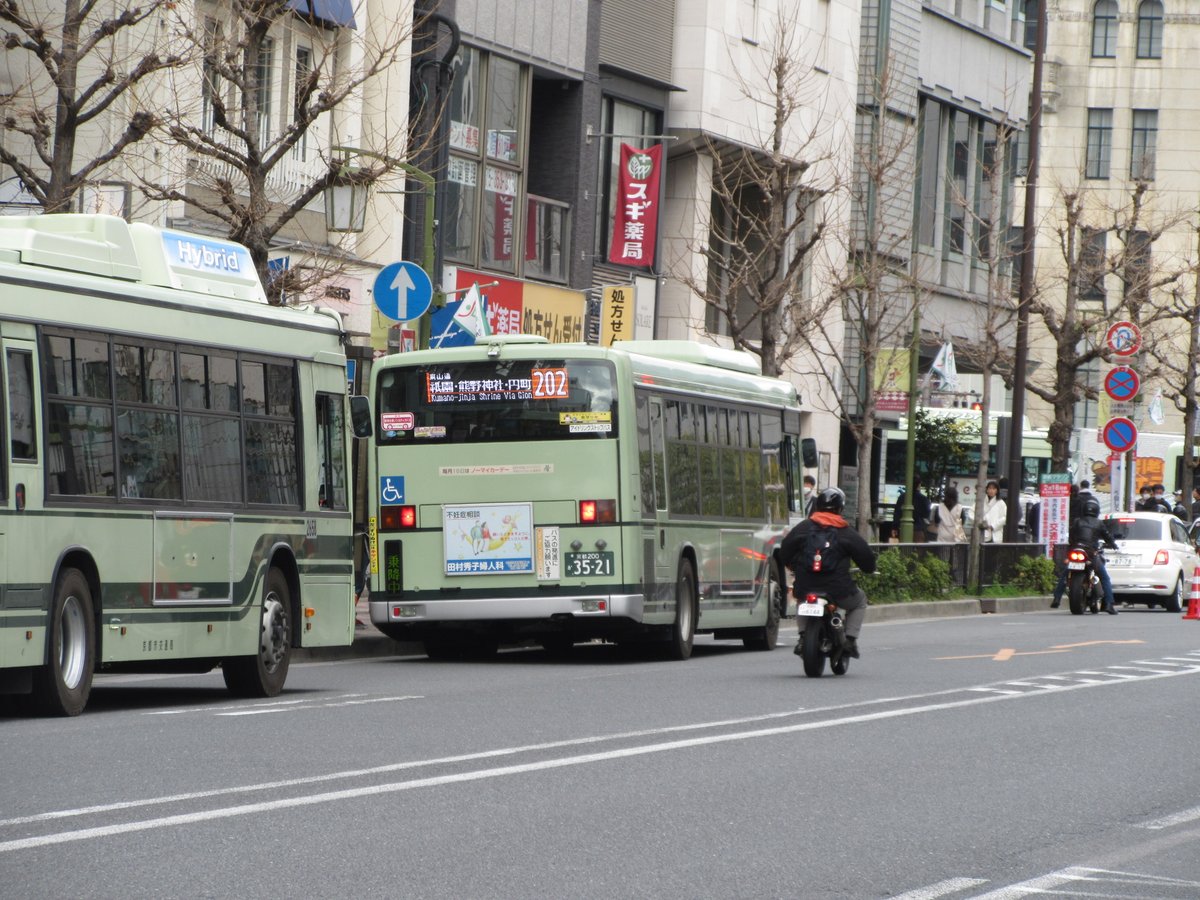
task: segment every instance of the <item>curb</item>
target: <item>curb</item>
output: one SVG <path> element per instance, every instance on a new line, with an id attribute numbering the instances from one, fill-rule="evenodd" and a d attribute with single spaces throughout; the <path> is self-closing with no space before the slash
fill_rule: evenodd
<path id="1" fill-rule="evenodd" d="M 989 613 L 1004 614 L 1025 613 L 1049 608 L 1049 599 L 1045 595 L 1008 598 L 968 598 L 938 601 L 920 601 L 870 605 L 866 624 L 945 617 L 959 617 Z M 419 642 L 401 642 L 393 640 L 368 623 L 357 627 L 353 643 L 349 646 L 297 648 L 292 651 L 292 662 L 298 663 L 398 656 L 424 656 L 424 646 Z M 794 617 L 788 617 L 783 623 L 785 627 L 794 623 Z"/>

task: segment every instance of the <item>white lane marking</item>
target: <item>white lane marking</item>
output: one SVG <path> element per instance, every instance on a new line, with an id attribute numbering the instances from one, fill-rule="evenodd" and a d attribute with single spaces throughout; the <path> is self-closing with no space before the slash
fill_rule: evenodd
<path id="1" fill-rule="evenodd" d="M 1027 692 L 1020 691 L 1006 690 L 998 688 L 982 687 L 973 687 L 966 690 L 974 692 L 986 693 L 1011 696 L 1025 696 Z"/>
<path id="2" fill-rule="evenodd" d="M 1152 830 L 1159 830 L 1182 824 L 1189 823 L 1200 819 L 1200 807 L 1194 807 L 1173 814 L 1138 824 L 1137 827 Z"/>
<path id="3" fill-rule="evenodd" d="M 395 793 L 421 788 L 457 784 L 715 745 L 813 731 L 847 725 L 862 724 L 940 711 L 965 708 L 1014 699 L 1040 696 L 1047 692 L 1015 692 L 853 715 L 839 718 L 649 744 L 527 763 L 340 790 L 128 822 L 58 832 L 0 842 L 0 853 L 86 840 L 155 829 Z M 1092 684 L 1078 684 L 1054 688 L 1056 692 L 1091 689 Z M 1168 675 L 1147 675 L 1142 680 L 1152 680 L 1184 674 L 1176 672 Z M 396 768 L 421 766 L 427 763 L 415 762 L 407 764 L 397 764 Z M 1110 681 L 1098 684 L 1116 685 L 1130 682 Z"/>
<path id="4" fill-rule="evenodd" d="M 235 709 L 262 709 L 289 706 L 294 706 L 311 702 L 306 699 L 266 701 L 260 703 L 250 704 L 227 704 L 204 707 L 184 707 L 150 711 L 142 713 L 143 715 L 162 716 L 170 716 L 196 712 L 219 711 L 227 711 Z"/>
<path id="5" fill-rule="evenodd" d="M 319 703 L 309 703 L 300 707 L 278 708 L 264 708 L 217 712 L 214 714 L 219 717 L 240 717 L 279 713 L 303 712 L 323 708 L 333 708 L 422 699 L 424 696 L 412 695 L 404 696 L 391 696 L 357 699 L 349 699 Z"/>
<path id="6" fill-rule="evenodd" d="M 1126 895 L 1085 893 L 1078 887 L 1060 890 L 1065 885 L 1076 885 L 1081 882 L 1103 885 L 1134 885 L 1145 888 L 1179 887 L 1193 889 L 1200 886 L 1199 882 L 1147 874 L 1110 870 L 1080 866 L 1074 866 L 975 896 L 971 900 L 1013 900 L 1031 895 L 1058 895 L 1078 898 L 1088 896 L 1105 897 L 1114 900 L 1118 897 L 1140 898 L 1145 895 Z"/>
<path id="7" fill-rule="evenodd" d="M 912 890 L 894 896 L 891 900 L 933 900 L 987 883 L 986 879 L 959 877 L 945 880 L 925 887 Z"/>
<path id="8" fill-rule="evenodd" d="M 1157 667 L 1130 665 L 1114 665 L 1108 668 L 1122 670 L 1148 672 L 1155 674 L 1164 674 L 1180 671 L 1175 669 L 1165 669 Z"/>
<path id="9" fill-rule="evenodd" d="M 972 900 L 1014 900 L 1035 894 L 1059 893 L 1054 889 L 1079 880 L 1083 876 L 1078 873 L 1075 867 L 1071 867 L 1022 882 L 1006 886 L 999 889 L 975 896 Z"/>

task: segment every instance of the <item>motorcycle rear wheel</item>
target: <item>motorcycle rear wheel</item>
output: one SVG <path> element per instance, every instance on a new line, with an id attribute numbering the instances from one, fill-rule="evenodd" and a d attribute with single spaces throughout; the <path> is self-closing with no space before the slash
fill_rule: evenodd
<path id="1" fill-rule="evenodd" d="M 1072 615 L 1082 615 L 1084 611 L 1084 578 L 1083 573 L 1073 573 L 1069 576 L 1068 583 L 1068 598 L 1070 611 Z"/>
<path id="2" fill-rule="evenodd" d="M 802 641 L 802 656 L 805 674 L 809 677 L 821 677 L 824 671 L 825 663 L 825 655 L 821 649 L 823 625 L 814 621 L 804 631 Z"/>

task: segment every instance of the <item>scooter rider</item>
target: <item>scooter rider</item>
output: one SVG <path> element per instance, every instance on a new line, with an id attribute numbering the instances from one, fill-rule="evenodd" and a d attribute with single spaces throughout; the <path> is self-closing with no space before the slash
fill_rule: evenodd
<path id="1" fill-rule="evenodd" d="M 842 514 L 845 503 L 845 494 L 834 486 L 820 492 L 815 499 L 812 514 L 789 532 L 780 545 L 781 557 L 795 574 L 792 594 L 801 601 L 810 590 L 826 593 L 836 605 L 845 611 L 846 654 L 858 659 L 857 639 L 864 621 L 867 598 L 854 582 L 850 574 L 851 563 L 856 564 L 863 572 L 873 573 L 876 567 L 876 556 L 863 537 L 850 527 Z M 835 563 L 816 573 L 796 564 L 810 534 L 821 529 L 834 529 L 836 551 L 828 556 L 835 558 Z M 804 641 L 802 631 L 797 651 Z M 804 617 L 798 617 L 802 630 Z"/>
<path id="2" fill-rule="evenodd" d="M 1092 495 L 1082 502 L 1080 517 L 1071 523 L 1068 537 L 1069 545 L 1087 548 L 1092 553 L 1093 567 L 1102 585 L 1104 609 L 1109 614 L 1116 615 L 1112 585 L 1101 551 L 1106 544 L 1116 549 L 1116 540 L 1106 525 L 1099 519 L 1100 511 L 1100 503 Z M 1067 569 L 1064 565 L 1054 592 L 1051 608 L 1056 608 L 1060 606 L 1067 579 Z"/>

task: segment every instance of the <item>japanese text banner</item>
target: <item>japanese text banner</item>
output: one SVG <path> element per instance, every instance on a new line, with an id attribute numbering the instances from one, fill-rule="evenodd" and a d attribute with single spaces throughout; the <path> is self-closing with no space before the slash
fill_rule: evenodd
<path id="1" fill-rule="evenodd" d="M 642 150 L 622 143 L 612 237 L 609 250 L 609 262 L 620 265 L 646 267 L 653 265 L 655 253 L 662 152 L 661 144 Z"/>

